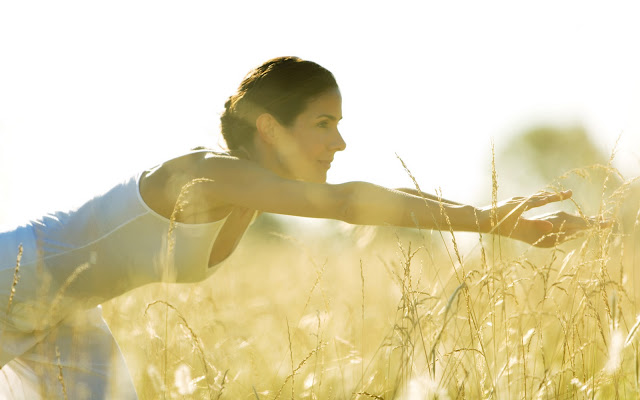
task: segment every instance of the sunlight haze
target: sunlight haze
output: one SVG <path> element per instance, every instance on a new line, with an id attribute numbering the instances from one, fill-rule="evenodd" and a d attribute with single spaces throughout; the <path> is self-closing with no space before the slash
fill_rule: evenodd
<path id="1" fill-rule="evenodd" d="M 220 141 L 217 122 L 224 103 L 250 69 L 275 56 L 294 55 L 320 63 L 334 73 L 342 91 L 344 119 L 340 125 L 348 150 L 337 155 L 328 177 L 331 183 L 362 179 L 390 187 L 409 187 L 413 185 L 395 155 L 402 157 L 425 192 L 441 187 L 444 197 L 473 204 L 491 197 L 491 142 L 499 149 L 509 136 L 539 125 L 583 126 L 608 155 L 620 136 L 615 164 L 627 177 L 640 175 L 640 76 L 638 6 L 633 1 L 600 3 L 539 1 L 525 4 L 505 1 L 473 2 L 322 2 L 320 7 L 299 1 L 247 2 L 63 1 L 50 2 L 1 2 L 0 10 L 0 231 L 52 211 L 70 209 L 127 177 L 199 145 L 215 147 Z"/>

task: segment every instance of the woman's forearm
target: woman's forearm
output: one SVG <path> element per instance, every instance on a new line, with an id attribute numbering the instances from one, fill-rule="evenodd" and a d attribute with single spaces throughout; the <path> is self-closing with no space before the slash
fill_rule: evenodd
<path id="1" fill-rule="evenodd" d="M 455 204 L 440 202 L 431 198 L 416 196 L 405 191 L 394 190 L 385 188 L 365 182 L 351 182 L 343 184 L 348 193 L 348 198 L 345 213 L 345 221 L 353 224 L 370 225 L 391 225 L 409 227 L 418 227 L 428 229 L 449 230 L 450 226 L 455 231 L 479 231 L 486 232 L 488 219 L 485 213 L 469 205 Z"/>
<path id="2" fill-rule="evenodd" d="M 464 205 L 464 204 L 438 197 L 438 196 L 423 192 L 416 189 L 404 188 L 397 188 L 395 190 L 413 195 L 414 196 L 421 197 L 438 202 L 442 202 L 446 204 L 459 205 Z"/>

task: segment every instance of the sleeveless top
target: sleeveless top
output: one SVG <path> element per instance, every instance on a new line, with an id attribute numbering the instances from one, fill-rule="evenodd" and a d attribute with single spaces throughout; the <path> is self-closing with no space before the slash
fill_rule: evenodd
<path id="1" fill-rule="evenodd" d="M 190 224 L 173 222 L 153 211 L 142 199 L 139 189 L 141 173 L 119 184 L 103 195 L 94 198 L 76 210 L 69 212 L 57 212 L 9 232 L 0 233 L 0 332 L 8 326 L 22 331 L 46 329 L 74 310 L 90 308 L 135 288 L 153 282 L 170 282 L 183 283 L 200 281 L 207 277 L 212 269 L 208 267 L 211 249 L 227 218 L 210 223 Z M 19 268 L 19 279 L 15 285 L 15 292 L 8 307 L 20 244 L 23 250 Z"/>

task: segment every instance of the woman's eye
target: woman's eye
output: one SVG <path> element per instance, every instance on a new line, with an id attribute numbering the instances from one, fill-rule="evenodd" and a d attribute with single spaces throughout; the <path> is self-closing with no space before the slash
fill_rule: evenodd
<path id="1" fill-rule="evenodd" d="M 317 126 L 321 128 L 327 128 L 328 126 L 328 121 L 322 121 L 318 123 Z"/>

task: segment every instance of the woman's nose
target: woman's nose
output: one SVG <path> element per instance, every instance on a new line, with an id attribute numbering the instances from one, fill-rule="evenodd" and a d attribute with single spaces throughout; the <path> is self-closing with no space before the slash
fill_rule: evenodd
<path id="1" fill-rule="evenodd" d="M 331 143 L 330 146 L 333 151 L 342 151 L 346 149 L 346 143 L 341 135 L 339 131 L 336 131 L 336 134 Z"/>

